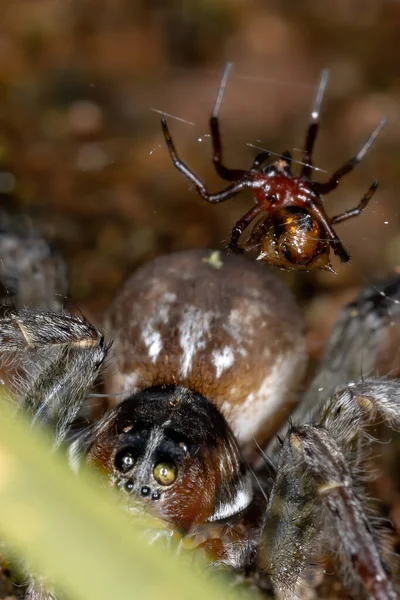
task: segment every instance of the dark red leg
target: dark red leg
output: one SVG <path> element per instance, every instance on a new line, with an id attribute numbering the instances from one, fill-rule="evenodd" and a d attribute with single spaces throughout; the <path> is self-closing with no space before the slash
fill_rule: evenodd
<path id="1" fill-rule="evenodd" d="M 309 207 L 310 214 L 320 222 L 323 226 L 325 230 L 329 237 L 331 246 L 335 254 L 339 257 L 342 262 L 346 262 L 350 261 L 350 254 L 347 252 L 339 238 L 331 226 L 330 221 L 325 212 L 324 209 L 316 204 L 310 204 Z"/>
<path id="2" fill-rule="evenodd" d="M 343 213 L 332 218 L 331 223 L 335 225 L 342 222 L 346 220 L 360 215 L 365 209 L 368 205 L 376 190 L 378 186 L 378 182 L 376 179 L 370 187 L 368 191 L 362 198 L 358 206 Z"/>
<path id="3" fill-rule="evenodd" d="M 219 125 L 218 116 L 223 97 L 229 76 L 233 66 L 233 63 L 227 63 L 221 81 L 217 94 L 216 100 L 210 120 L 210 126 L 213 148 L 213 153 L 212 160 L 215 168 L 220 177 L 228 181 L 237 181 L 244 178 L 247 172 L 241 169 L 232 169 L 228 168 L 222 164 L 222 146 Z"/>
<path id="4" fill-rule="evenodd" d="M 317 92 L 311 113 L 311 121 L 308 127 L 303 154 L 302 161 L 304 164 L 301 174 L 302 177 L 310 178 L 312 167 L 312 154 L 316 138 L 319 128 L 319 118 L 320 110 L 324 93 L 328 79 L 328 70 L 324 69 L 321 74 Z"/>
<path id="5" fill-rule="evenodd" d="M 327 183 L 315 183 L 315 189 L 318 194 L 326 194 L 334 190 L 338 185 L 341 178 L 352 171 L 357 164 L 361 161 L 374 142 L 376 138 L 388 120 L 384 118 L 371 134 L 356 156 L 355 156 L 350 159 L 336 171 L 334 173 Z"/>
<path id="6" fill-rule="evenodd" d="M 195 187 L 200 196 L 205 200 L 211 203 L 219 203 L 235 196 L 241 191 L 247 187 L 251 187 L 251 180 L 245 180 L 239 181 L 229 186 L 224 190 L 212 194 L 207 191 L 203 182 L 198 177 L 178 156 L 167 125 L 166 119 L 162 118 L 161 122 L 164 135 L 172 160 L 176 169 L 182 173 Z"/>
<path id="7" fill-rule="evenodd" d="M 243 252 L 243 250 L 238 247 L 238 242 L 240 237 L 244 231 L 250 224 L 256 216 L 258 216 L 263 209 L 260 205 L 255 205 L 252 209 L 245 214 L 241 219 L 239 219 L 232 230 L 231 239 L 227 247 L 227 248 L 233 252 Z"/>
<path id="8" fill-rule="evenodd" d="M 220 177 L 228 181 L 237 181 L 243 179 L 247 175 L 247 171 L 240 169 L 232 169 L 228 168 L 222 164 L 222 146 L 219 127 L 218 117 L 213 115 L 210 119 L 210 125 L 213 148 L 213 153 L 212 160 L 215 168 Z"/>

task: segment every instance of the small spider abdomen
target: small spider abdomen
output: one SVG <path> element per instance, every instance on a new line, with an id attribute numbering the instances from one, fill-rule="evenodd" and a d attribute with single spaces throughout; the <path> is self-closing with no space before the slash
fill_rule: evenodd
<path id="1" fill-rule="evenodd" d="M 276 210 L 266 218 L 256 224 L 246 244 L 247 249 L 259 248 L 258 260 L 262 260 L 288 270 L 298 269 L 303 270 L 318 268 L 332 270 L 329 258 L 330 245 L 324 230 L 320 224 L 304 208 L 290 207 L 280 210 Z"/>

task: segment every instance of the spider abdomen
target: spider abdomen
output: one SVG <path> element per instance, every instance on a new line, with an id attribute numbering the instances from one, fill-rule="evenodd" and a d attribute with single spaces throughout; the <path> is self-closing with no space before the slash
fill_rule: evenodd
<path id="1" fill-rule="evenodd" d="M 333 271 L 330 261 L 330 246 L 325 231 L 321 226 L 305 209 L 295 208 L 288 208 L 274 211 L 270 216 L 256 223 L 244 247 L 249 250 L 255 248 L 259 250 L 257 260 L 261 260 L 288 270 L 301 269 L 309 270 L 317 268 Z"/>
<path id="2" fill-rule="evenodd" d="M 306 361 L 306 351 L 302 319 L 292 296 L 279 280 L 267 270 L 239 256 L 223 257 L 205 250 L 192 250 L 159 258 L 139 270 L 127 283 L 115 300 L 108 318 L 108 327 L 115 339 L 114 345 L 115 367 L 109 374 L 110 389 L 128 394 L 156 386 L 179 385 L 209 398 L 222 412 L 237 435 L 242 449 L 254 445 L 253 436 L 262 442 L 276 426 L 276 417 L 284 398 L 293 396 L 304 373 Z"/>

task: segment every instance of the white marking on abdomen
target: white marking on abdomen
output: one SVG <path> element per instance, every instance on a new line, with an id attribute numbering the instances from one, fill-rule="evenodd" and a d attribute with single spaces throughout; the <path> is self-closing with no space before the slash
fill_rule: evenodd
<path id="1" fill-rule="evenodd" d="M 207 343 L 207 335 L 210 328 L 212 313 L 192 306 L 190 306 L 185 311 L 183 315 L 182 320 L 179 325 L 179 341 L 183 355 L 181 366 L 181 375 L 186 378 L 191 371 L 193 360 L 198 351 L 204 349 Z"/>
<path id="2" fill-rule="evenodd" d="M 160 332 L 156 330 L 148 323 L 147 323 L 142 331 L 142 338 L 145 345 L 148 351 L 149 358 L 155 363 L 159 354 L 161 351 L 163 346 Z"/>
<path id="3" fill-rule="evenodd" d="M 214 350 L 212 354 L 212 362 L 215 367 L 216 371 L 216 378 L 218 379 L 225 370 L 229 368 L 233 365 L 235 359 L 234 357 L 234 353 L 231 347 L 226 346 L 221 350 Z"/>

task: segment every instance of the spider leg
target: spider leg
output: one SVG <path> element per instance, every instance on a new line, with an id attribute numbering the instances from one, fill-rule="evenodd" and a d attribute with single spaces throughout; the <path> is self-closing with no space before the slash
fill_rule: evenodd
<path id="1" fill-rule="evenodd" d="M 105 344 L 102 334 L 85 319 L 67 313 L 35 312 L 26 309 L 19 312 L 0 319 L 0 351 L 7 367 L 7 358 L 13 368 L 15 361 L 23 368 L 23 376 L 13 377 L 18 411 L 27 411 L 31 416 L 31 423 L 50 423 L 54 429 L 54 446 L 58 447 L 65 438 L 69 427 L 76 416 L 91 386 L 94 382 L 109 349 Z"/>
<path id="2" fill-rule="evenodd" d="M 164 135 L 172 160 L 176 169 L 182 173 L 195 187 L 200 196 L 205 200 L 211 203 L 217 203 L 222 202 L 237 195 L 241 191 L 247 187 L 251 187 L 251 180 L 245 180 L 239 181 L 229 186 L 223 191 L 211 194 L 206 189 L 202 181 L 198 177 L 178 156 L 167 125 L 166 119 L 162 117 L 161 122 Z"/>
<path id="3" fill-rule="evenodd" d="M 262 163 L 266 161 L 270 156 L 270 152 L 267 151 L 263 151 L 256 156 L 251 167 L 250 171 L 258 170 Z"/>
<path id="4" fill-rule="evenodd" d="M 278 597 L 287 598 L 296 597 L 297 588 L 302 575 L 312 563 L 317 560 L 321 544 L 320 535 L 322 528 L 322 516 L 316 505 L 313 489 L 310 479 L 305 477 L 303 464 L 298 460 L 294 460 L 287 433 L 284 438 L 279 438 L 279 454 L 275 463 L 276 475 L 269 498 L 265 514 L 256 562 L 260 571 L 268 574 L 274 586 L 276 592 L 283 593 Z"/>
<path id="5" fill-rule="evenodd" d="M 248 175 L 248 171 L 241 169 L 232 169 L 228 168 L 222 164 L 222 146 L 220 134 L 218 117 L 213 115 L 210 119 L 210 128 L 212 137 L 213 151 L 212 161 L 217 172 L 220 177 L 228 181 L 236 181 L 241 180 Z"/>
<path id="6" fill-rule="evenodd" d="M 218 115 L 230 73 L 233 67 L 233 63 L 229 62 L 226 66 L 223 74 L 210 120 L 210 126 L 213 149 L 213 153 L 212 160 L 215 168 L 220 177 L 228 181 L 237 181 L 244 178 L 247 174 L 246 170 L 238 169 L 230 169 L 222 164 L 222 146 L 219 126 Z"/>
<path id="7" fill-rule="evenodd" d="M 263 208 L 257 204 L 250 210 L 241 218 L 237 222 L 232 230 L 231 237 L 230 241 L 227 248 L 233 252 L 239 252 L 244 251 L 238 247 L 238 241 L 240 237 L 244 231 L 257 216 L 262 212 Z"/>
<path id="8" fill-rule="evenodd" d="M 359 216 L 368 205 L 374 194 L 378 186 L 378 182 L 379 181 L 375 180 L 370 187 L 368 191 L 362 198 L 358 206 L 332 218 L 331 221 L 332 224 L 337 224 L 354 217 Z"/>
<path id="9" fill-rule="evenodd" d="M 382 378 L 369 378 L 360 382 L 349 384 L 334 394 L 323 406 L 319 412 L 318 423 L 331 432 L 342 449 L 346 451 L 357 451 L 357 457 L 354 453 L 354 461 L 362 462 L 365 457 L 366 449 L 373 441 L 367 430 L 377 419 L 385 421 L 392 429 L 398 430 L 400 426 L 400 384 L 398 380 L 386 380 Z M 358 442 L 361 438 L 363 443 L 360 447 Z"/>
<path id="10" fill-rule="evenodd" d="M 397 599 L 391 580 L 389 568 L 381 560 L 377 536 L 369 521 L 362 502 L 353 488 L 355 483 L 343 452 L 331 433 L 321 428 L 309 424 L 291 431 L 289 437 L 292 448 L 300 453 L 306 467 L 306 476 L 310 475 L 316 487 L 316 491 L 330 523 L 329 538 L 333 534 L 333 542 L 340 547 L 340 558 L 349 573 L 354 572 L 354 583 L 362 583 L 370 598 L 377 600 Z"/>
<path id="11" fill-rule="evenodd" d="M 321 405 L 321 400 L 330 396 L 339 387 L 353 380 L 358 380 L 363 373 L 367 376 L 376 371 L 378 361 L 384 347 L 389 342 L 394 331 L 394 325 L 398 328 L 400 319 L 400 277 L 396 276 L 379 284 L 366 286 L 355 300 L 342 309 L 328 342 L 318 370 L 311 384 L 304 395 L 300 404 L 293 415 L 295 422 L 305 422 L 305 419 L 316 419 Z"/>
<path id="12" fill-rule="evenodd" d="M 319 128 L 319 120 L 320 110 L 328 79 L 328 70 L 323 68 L 321 74 L 316 96 L 314 102 L 311 113 L 311 121 L 308 127 L 306 137 L 302 161 L 304 165 L 302 169 L 301 176 L 306 178 L 310 178 L 312 166 L 312 154 L 316 138 Z"/>
<path id="13" fill-rule="evenodd" d="M 277 590 L 284 592 L 298 584 L 301 573 L 318 555 L 319 544 L 329 545 L 332 550 L 338 550 L 342 566 L 353 575 L 351 583 L 354 587 L 361 585 L 373 600 L 395 599 L 396 595 L 392 585 L 388 567 L 381 560 L 377 537 L 368 519 L 362 502 L 355 491 L 353 477 L 342 450 L 329 431 L 320 426 L 305 425 L 297 428 L 291 427 L 285 440 L 275 482 L 267 508 L 258 560 L 260 568 L 268 572 Z"/>
<path id="14" fill-rule="evenodd" d="M 352 171 L 357 164 L 362 160 L 387 122 L 387 118 L 383 118 L 364 144 L 358 153 L 333 173 L 330 179 L 325 183 L 316 183 L 315 187 L 317 194 L 326 194 L 334 190 L 338 185 L 341 178 Z"/>
<path id="15" fill-rule="evenodd" d="M 343 262 L 347 262 L 351 259 L 350 255 L 344 247 L 340 239 L 336 233 L 333 229 L 327 216 L 323 208 L 315 203 L 310 202 L 309 207 L 310 212 L 323 226 L 330 239 L 330 243 L 335 255 L 339 256 L 340 260 Z"/>
<path id="16" fill-rule="evenodd" d="M 24 597 L 24 600 L 57 600 L 58 596 L 56 596 L 54 592 L 47 589 L 46 588 L 41 580 L 36 578 L 30 578 L 29 585 Z"/>
<path id="17" fill-rule="evenodd" d="M 367 376 L 376 371 L 379 358 L 390 342 L 395 331 L 399 332 L 400 318 L 400 277 L 397 276 L 380 284 L 366 286 L 355 300 L 343 308 L 331 333 L 318 369 L 311 383 L 303 395 L 300 402 L 291 415 L 294 423 L 305 423 L 319 419 L 323 402 L 349 381 L 358 380 L 364 372 Z M 281 447 L 275 438 L 266 447 L 266 454 L 277 455 Z M 280 430 L 284 435 L 290 426 L 286 425 Z M 398 337 L 394 337 L 395 345 Z M 262 466 L 261 462 L 257 466 Z"/>

